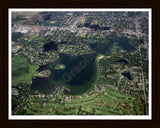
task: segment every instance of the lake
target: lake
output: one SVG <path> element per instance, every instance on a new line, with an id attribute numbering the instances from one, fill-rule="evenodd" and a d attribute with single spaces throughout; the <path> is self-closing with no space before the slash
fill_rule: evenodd
<path id="1" fill-rule="evenodd" d="M 58 61 L 54 62 L 44 66 L 40 66 L 39 71 L 47 70 L 51 70 L 51 76 L 47 78 L 42 78 L 38 77 L 34 79 L 32 84 L 31 86 L 43 92 L 44 92 L 49 89 L 52 89 L 53 86 L 57 84 L 57 81 L 60 85 L 60 82 L 65 82 L 62 84 L 65 84 L 67 86 L 82 86 L 87 85 L 92 81 L 90 81 L 93 76 L 95 75 L 93 67 L 96 56 L 96 54 L 90 54 L 81 56 L 73 57 L 69 56 L 71 55 L 64 54 L 60 54 L 59 57 Z M 65 65 L 66 68 L 64 69 L 58 69 L 60 70 L 55 69 L 55 67 L 57 64 L 61 64 Z M 89 88 L 88 86 L 87 89 Z"/>
<path id="2" fill-rule="evenodd" d="M 99 53 L 104 54 L 106 54 L 106 51 L 112 50 L 111 49 L 114 42 L 118 42 L 118 45 L 124 49 L 128 51 L 134 50 L 134 47 L 133 47 L 129 44 L 128 39 L 124 38 L 120 38 L 118 39 L 113 41 L 109 43 L 91 43 L 90 46 L 92 49 L 96 51 L 96 53 L 92 54 L 88 54 L 74 57 L 67 54 L 62 54 L 64 53 L 59 54 L 59 59 L 55 62 L 42 66 L 39 67 L 39 71 L 48 70 L 52 71 L 50 77 L 46 78 L 44 78 L 36 77 L 32 82 L 31 88 L 34 89 L 38 90 L 42 93 L 50 92 L 50 91 L 54 89 L 55 85 L 57 85 L 61 86 L 61 85 L 65 86 L 70 89 L 70 94 L 80 94 L 85 92 L 91 88 L 95 82 L 95 81 L 97 77 L 97 67 L 95 62 L 96 60 L 96 58 Z M 55 69 L 55 67 L 57 64 L 61 64 L 65 65 L 65 69 L 58 69 L 60 70 Z M 124 43 L 126 45 L 124 45 L 120 43 Z M 47 49 L 48 51 L 48 47 L 47 45 Z"/>

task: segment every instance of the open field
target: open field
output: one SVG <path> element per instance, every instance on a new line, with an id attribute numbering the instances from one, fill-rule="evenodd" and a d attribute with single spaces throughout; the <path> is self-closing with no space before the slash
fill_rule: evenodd
<path id="1" fill-rule="evenodd" d="M 29 63 L 27 58 L 18 56 L 17 57 L 13 57 L 12 60 L 12 86 L 18 86 L 18 84 L 23 83 L 27 84 L 31 84 L 32 82 L 32 78 L 33 76 L 37 76 L 37 72 L 35 71 L 39 68 L 38 67 L 37 65 L 32 65 Z"/>
<path id="2" fill-rule="evenodd" d="M 66 95 L 65 98 L 60 98 L 62 97 L 57 96 L 50 98 L 49 99 L 44 97 L 44 98 L 36 96 L 33 96 L 29 98 L 29 104 L 25 105 L 24 109 L 27 115 L 33 114 L 34 115 L 138 115 L 143 113 L 143 110 L 139 109 L 143 106 L 142 105 L 140 100 L 136 98 L 124 93 L 120 93 L 116 90 L 109 88 L 104 88 L 102 91 L 87 97 L 85 95 L 79 96 L 74 96 L 76 97 Z"/>

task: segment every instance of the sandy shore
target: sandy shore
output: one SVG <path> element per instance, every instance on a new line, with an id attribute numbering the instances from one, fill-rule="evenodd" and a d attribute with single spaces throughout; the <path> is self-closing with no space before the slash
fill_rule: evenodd
<path id="1" fill-rule="evenodd" d="M 96 58 L 99 60 L 105 57 L 104 55 L 100 55 Z"/>

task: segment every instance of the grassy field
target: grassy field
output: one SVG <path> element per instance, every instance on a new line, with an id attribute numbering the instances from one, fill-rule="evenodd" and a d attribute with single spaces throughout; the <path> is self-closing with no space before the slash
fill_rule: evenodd
<path id="1" fill-rule="evenodd" d="M 37 71 L 38 67 L 37 65 L 31 65 L 27 58 L 25 57 L 19 56 L 15 56 L 17 57 L 12 57 L 12 86 L 18 86 L 18 84 L 23 83 L 27 84 L 31 84 L 32 82 L 32 78 L 33 76 L 37 76 L 37 74 L 36 69 Z"/>
<path id="2" fill-rule="evenodd" d="M 81 98 L 70 97 L 69 96 L 67 101 L 64 97 L 63 99 L 58 96 L 53 97 L 48 99 L 43 97 L 33 97 L 29 99 L 29 102 L 24 108 L 27 114 L 36 115 L 141 115 L 143 112 L 141 108 L 143 107 L 140 100 L 125 93 L 120 93 L 116 90 L 109 88 L 104 88 L 102 91 L 98 92 L 87 97 L 83 95 L 82 96 Z"/>
<path id="3" fill-rule="evenodd" d="M 25 104 L 23 108 L 25 112 L 25 114 L 30 115 L 143 115 L 144 113 L 143 105 L 142 101 L 138 98 L 126 93 L 121 92 L 117 89 L 107 87 L 103 87 L 100 91 L 96 86 L 91 86 L 94 87 L 85 93 L 77 95 L 64 95 L 64 94 L 61 96 L 58 94 L 51 97 L 50 98 L 38 95 L 31 96 L 28 100 L 27 104 Z M 97 81 L 98 79 L 97 75 L 99 74 L 99 69 L 94 73 L 96 74 L 92 79 L 95 81 L 91 83 L 97 85 Z M 99 58 L 101 58 L 103 54 L 99 54 L 96 59 L 96 61 L 95 66 L 98 67 L 99 62 Z M 73 92 L 80 92 L 81 90 L 80 91 L 76 85 L 76 90 L 73 89 L 75 88 L 71 88 L 71 90 L 74 90 Z M 88 88 L 90 86 L 85 86 L 84 89 Z"/>
<path id="4" fill-rule="evenodd" d="M 85 83 L 83 88 L 82 89 L 81 85 L 74 87 L 68 87 L 71 92 L 68 92 L 73 95 L 66 95 L 68 94 L 62 92 L 62 95 L 57 94 L 50 97 L 50 95 L 41 95 L 43 94 L 30 95 L 26 102 L 22 103 L 19 109 L 18 110 L 17 115 L 144 115 L 144 110 L 143 101 L 139 98 L 135 96 L 133 96 L 124 92 L 119 92 L 121 91 L 116 88 L 112 87 L 103 87 L 99 90 L 98 85 L 106 83 L 113 85 L 112 81 L 114 82 L 114 80 L 110 80 L 108 78 L 105 82 L 105 80 L 101 83 L 98 81 L 100 77 L 100 62 L 104 59 L 101 59 L 105 56 L 101 54 L 98 54 L 95 60 L 96 61 L 93 67 L 97 69 L 94 73 L 90 81 Z M 22 82 L 26 83 L 30 83 L 32 79 L 33 76 L 37 75 L 36 70 L 38 67 L 29 63 L 25 57 L 13 57 L 12 60 L 12 78 L 13 76 L 12 82 L 14 86 L 17 86 L 19 82 L 20 83 Z M 114 43 L 111 48 L 109 52 L 112 54 L 118 50 L 120 50 L 119 46 L 115 43 Z M 107 60 L 104 64 L 106 68 L 105 67 L 104 71 L 109 68 L 107 65 L 111 65 L 112 63 L 111 62 Z"/>

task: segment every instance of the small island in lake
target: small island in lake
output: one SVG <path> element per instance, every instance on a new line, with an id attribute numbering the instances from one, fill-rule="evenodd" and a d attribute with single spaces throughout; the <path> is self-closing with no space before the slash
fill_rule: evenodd
<path id="1" fill-rule="evenodd" d="M 45 70 L 38 73 L 39 78 L 40 77 L 49 77 L 51 75 L 51 71 L 49 70 Z"/>
<path id="2" fill-rule="evenodd" d="M 65 69 L 66 68 L 64 64 L 57 64 L 55 67 L 56 70 L 63 69 Z"/>

